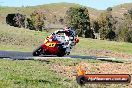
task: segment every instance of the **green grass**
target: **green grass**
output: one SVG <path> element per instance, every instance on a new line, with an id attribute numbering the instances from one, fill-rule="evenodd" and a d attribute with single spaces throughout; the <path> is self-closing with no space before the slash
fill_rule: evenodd
<path id="1" fill-rule="evenodd" d="M 45 63 L 47 62 L 33 61 L 20 61 L 14 60 L 16 61 L 8 60 L 0 60 L 0 87 L 3 88 L 59 88 L 66 87 L 66 85 L 62 83 L 65 82 L 63 83 L 69 83 L 67 82 L 65 77 L 62 77 L 53 72 L 54 71 L 49 70 L 50 68 L 49 64 Z"/>
<path id="2" fill-rule="evenodd" d="M 55 72 L 51 69 L 53 64 L 59 64 L 59 63 L 64 66 L 73 66 L 72 64 L 76 62 L 79 62 L 76 65 L 80 62 L 81 62 L 81 59 L 53 59 L 49 60 L 49 62 L 44 61 L 40 61 L 36 60 L 35 61 L 29 60 L 6 60 L 0 59 L 0 87 L 3 88 L 36 88 L 68 88 L 72 87 L 73 88 L 79 88 L 79 85 L 77 84 L 75 79 L 68 79 L 68 78 L 61 75 Z M 94 60 L 82 60 L 90 63 L 94 63 L 96 61 Z M 60 63 L 63 62 L 63 64 Z"/>
<path id="3" fill-rule="evenodd" d="M 0 59 L 0 88 L 81 88 L 81 86 L 77 84 L 76 79 L 76 77 L 75 77 L 72 79 L 70 79 L 63 75 L 57 72 L 56 72 L 52 69 L 52 65 L 60 64 L 60 66 L 79 66 L 77 65 L 81 62 L 90 63 L 98 64 L 96 63 L 105 63 L 101 61 L 91 60 L 82 60 L 78 58 L 74 59 L 52 59 L 47 61 L 29 60 L 6 60 Z M 82 87 L 83 88 L 107 88 L 118 88 L 122 87 L 122 84 L 88 84 Z M 75 71 L 78 69 L 72 69 Z M 72 73 L 71 71 L 70 73 Z"/>
<path id="4" fill-rule="evenodd" d="M 109 41 L 104 40 L 90 39 L 81 38 L 80 41 L 80 42 L 76 47 L 77 50 L 74 51 L 81 50 L 85 50 L 83 51 L 88 50 L 109 50 L 113 52 L 117 52 L 122 53 L 132 54 L 132 43 L 123 42 Z"/>
<path id="5" fill-rule="evenodd" d="M 92 63 L 103 63 L 107 61 L 95 60 L 90 58 L 86 59 L 82 59 L 78 58 L 73 59 L 69 58 L 71 59 L 52 59 L 51 58 L 50 63 L 54 63 L 59 64 L 66 66 L 75 66 L 81 62 Z"/>
<path id="6" fill-rule="evenodd" d="M 49 34 L 45 32 L 33 31 L 27 29 L 21 28 L 10 27 L 10 26 L 0 24 L 1 29 L 0 30 L 0 50 L 9 50 L 24 51 L 30 51 L 37 47 L 39 45 L 43 43 L 44 39 L 44 38 Z"/>

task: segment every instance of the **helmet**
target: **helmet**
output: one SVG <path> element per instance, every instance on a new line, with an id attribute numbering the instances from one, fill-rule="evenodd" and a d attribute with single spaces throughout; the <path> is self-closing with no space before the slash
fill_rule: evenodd
<path id="1" fill-rule="evenodd" d="M 70 27 L 65 26 L 64 29 L 65 31 L 69 31 L 70 29 Z"/>

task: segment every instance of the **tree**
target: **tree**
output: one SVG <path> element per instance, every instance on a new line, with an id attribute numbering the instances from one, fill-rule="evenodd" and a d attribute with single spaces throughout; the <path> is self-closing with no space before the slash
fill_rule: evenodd
<path id="1" fill-rule="evenodd" d="M 105 40 L 107 35 L 107 30 L 106 32 L 107 28 L 105 27 L 101 27 L 99 31 L 100 35 L 100 39 Z"/>
<path id="2" fill-rule="evenodd" d="M 98 21 L 100 29 L 100 38 L 102 39 L 106 39 L 113 40 L 116 36 L 115 31 L 114 33 L 116 21 L 112 16 L 111 14 L 112 8 L 110 7 L 106 9 L 108 10 L 100 14 L 99 19 L 98 17 Z"/>
<path id="3" fill-rule="evenodd" d="M 129 31 L 128 30 L 125 36 L 125 41 L 128 42 L 132 43 L 132 30 Z"/>
<path id="4" fill-rule="evenodd" d="M 72 7 L 67 10 L 65 18 L 66 18 L 66 24 L 69 26 L 74 27 L 72 28 L 76 29 L 78 35 L 82 37 L 94 38 L 93 37 L 92 35 L 94 34 L 89 34 L 94 32 L 89 32 L 93 30 L 90 29 L 90 20 L 88 10 L 86 7 Z"/>
<path id="5" fill-rule="evenodd" d="M 108 7 L 107 10 L 108 11 L 112 11 L 112 7 Z"/>
<path id="6" fill-rule="evenodd" d="M 116 34 L 113 30 L 109 30 L 109 32 L 107 32 L 106 38 L 110 40 L 114 40 L 115 36 L 116 38 Z"/>
<path id="7" fill-rule="evenodd" d="M 44 23 L 45 17 L 43 13 L 35 11 L 35 12 L 30 15 L 32 23 L 34 26 L 35 30 L 43 31 L 42 30 L 44 26 Z"/>
<path id="8" fill-rule="evenodd" d="M 21 28 L 27 26 L 25 24 L 26 16 L 22 14 L 18 13 L 13 13 L 15 14 L 8 14 L 6 18 L 6 23 L 10 25 L 11 26 L 17 27 Z"/>
<path id="9" fill-rule="evenodd" d="M 26 28 L 29 28 L 31 30 L 35 30 L 35 28 L 31 19 L 30 18 L 27 18 L 26 22 L 27 20 Z"/>
<path id="10" fill-rule="evenodd" d="M 118 23 L 119 27 L 118 25 L 116 29 L 117 39 L 119 41 L 125 41 L 125 36 L 128 30 L 128 29 L 125 23 L 124 22 L 126 21 L 121 22 L 123 23 Z"/>
<path id="11" fill-rule="evenodd" d="M 95 33 L 99 33 L 99 31 L 100 27 L 98 21 L 94 21 L 92 22 L 92 26 L 93 28 Z"/>
<path id="12" fill-rule="evenodd" d="M 132 44 L 132 9 L 131 9 L 126 12 L 128 13 L 124 13 L 124 19 L 122 23 L 121 23 L 117 29 L 118 35 L 118 40 L 120 41 L 131 42 Z"/>
<path id="13" fill-rule="evenodd" d="M 129 30 L 132 30 L 132 9 L 128 10 L 126 14 L 124 16 L 125 20 L 125 24 L 126 24 Z"/>

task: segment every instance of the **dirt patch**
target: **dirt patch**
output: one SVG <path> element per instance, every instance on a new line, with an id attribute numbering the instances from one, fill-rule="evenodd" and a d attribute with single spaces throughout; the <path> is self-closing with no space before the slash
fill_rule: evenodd
<path id="1" fill-rule="evenodd" d="M 52 70 L 56 72 L 56 73 L 64 76 L 68 78 L 69 79 L 75 79 L 75 78 L 77 74 L 77 69 L 79 66 L 83 66 L 83 67 L 86 71 L 87 74 L 130 74 L 132 77 L 132 63 L 110 63 L 112 62 L 104 63 L 92 63 L 80 62 L 80 63 L 74 66 L 66 66 L 58 64 L 52 64 L 51 67 L 52 65 Z M 132 83 L 129 85 L 127 85 L 128 88 L 132 88 Z"/>
<path id="2" fill-rule="evenodd" d="M 58 64 L 52 64 L 52 70 L 56 71 L 56 72 L 66 76 L 69 78 L 70 78 L 74 77 L 77 73 L 77 70 L 78 66 L 83 66 L 85 70 L 86 70 L 88 74 L 96 74 L 94 73 L 99 74 L 132 74 L 132 63 L 113 63 L 109 62 L 105 63 L 92 63 L 80 62 L 78 65 L 74 66 L 66 66 Z"/>
<path id="3" fill-rule="evenodd" d="M 76 66 L 65 66 L 57 64 L 52 64 L 52 66 L 51 66 L 53 71 L 55 71 L 57 73 L 67 77 L 67 78 L 71 79 L 75 76 L 77 71 L 76 70 Z"/>

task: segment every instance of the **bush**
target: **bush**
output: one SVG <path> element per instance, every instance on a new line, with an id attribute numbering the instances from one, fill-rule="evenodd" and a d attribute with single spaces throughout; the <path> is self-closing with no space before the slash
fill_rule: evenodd
<path id="1" fill-rule="evenodd" d="M 31 19 L 32 22 L 30 23 L 32 23 L 34 27 L 31 28 L 35 28 L 35 30 L 43 31 L 41 30 L 43 29 L 45 25 L 44 24 L 45 17 L 43 13 L 35 11 L 33 11 L 35 12 L 30 15 Z"/>
<path id="2" fill-rule="evenodd" d="M 18 13 L 14 13 L 12 14 L 8 14 L 6 17 L 6 23 L 10 25 L 11 26 L 17 27 L 21 28 L 27 26 L 25 24 L 26 16 L 22 14 Z"/>
<path id="3" fill-rule="evenodd" d="M 100 14 L 99 18 L 98 19 L 99 27 L 97 27 L 101 29 L 99 30 L 100 36 L 100 38 L 104 40 L 105 39 L 114 40 L 116 36 L 115 29 L 116 20 L 115 20 L 113 16 L 112 18 L 111 10 L 112 12 L 112 8 L 110 7 L 106 9 L 108 10 L 107 11 Z"/>
<path id="4" fill-rule="evenodd" d="M 92 22 L 92 26 L 93 28 L 95 33 L 99 33 L 100 26 L 98 22 L 99 21 L 94 21 Z"/>
<path id="5" fill-rule="evenodd" d="M 118 41 L 125 41 L 125 36 L 128 30 L 128 28 L 124 25 L 126 24 L 120 24 L 118 28 L 116 29 L 117 31 L 116 35 L 117 33 L 118 36 L 117 37 Z"/>
<path id="6" fill-rule="evenodd" d="M 110 40 L 114 40 L 116 36 L 116 35 L 114 31 L 111 30 L 107 33 L 106 38 Z"/>
<path id="7" fill-rule="evenodd" d="M 86 30 L 85 33 L 85 38 L 93 38 L 94 40 L 95 36 L 93 30 Z"/>
<path id="8" fill-rule="evenodd" d="M 132 30 L 130 31 L 128 31 L 125 35 L 125 41 L 128 42 L 132 43 Z"/>
<path id="9" fill-rule="evenodd" d="M 106 39 L 107 34 L 107 30 L 106 32 L 107 28 L 103 27 L 99 30 L 100 35 L 100 39 L 104 40 L 105 39 Z"/>

